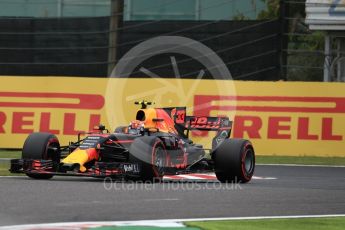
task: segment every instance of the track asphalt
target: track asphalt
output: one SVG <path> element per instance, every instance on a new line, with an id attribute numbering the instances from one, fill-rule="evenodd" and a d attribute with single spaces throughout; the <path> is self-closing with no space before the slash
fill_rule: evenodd
<path id="1" fill-rule="evenodd" d="M 178 180 L 171 180 L 158 184 L 137 184 L 126 182 L 114 182 L 91 178 L 57 177 L 47 181 L 30 179 L 26 177 L 0 177 L 0 226 L 5 225 L 60 222 L 138 220 L 161 219 L 196 218 L 260 216 L 345 214 L 345 168 L 327 167 L 271 166 L 258 165 L 255 174 L 256 178 L 247 184 L 221 184 L 210 178 L 195 182 L 193 177 L 182 182 Z"/>

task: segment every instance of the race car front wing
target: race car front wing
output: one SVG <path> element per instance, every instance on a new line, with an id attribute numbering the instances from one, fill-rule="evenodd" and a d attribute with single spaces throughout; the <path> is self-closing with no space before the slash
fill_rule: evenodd
<path id="1" fill-rule="evenodd" d="M 51 160 L 43 160 L 21 159 L 12 159 L 11 162 L 9 171 L 12 173 L 42 174 L 46 174 L 66 176 L 75 176 L 98 177 L 122 177 L 129 176 L 134 177 L 139 176 L 141 167 L 139 163 L 112 162 L 95 162 L 95 164 L 85 172 L 80 172 L 77 165 L 65 165 L 57 163 Z"/>

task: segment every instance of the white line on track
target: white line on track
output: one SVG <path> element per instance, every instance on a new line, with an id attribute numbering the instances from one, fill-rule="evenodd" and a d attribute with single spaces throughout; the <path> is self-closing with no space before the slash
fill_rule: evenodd
<path id="1" fill-rule="evenodd" d="M 200 179 L 204 179 L 206 178 L 194 176 L 193 174 L 189 175 L 190 174 L 185 174 L 181 175 L 174 176 L 176 177 L 180 177 L 177 179 L 188 179 L 195 180 Z M 171 177 L 168 177 L 168 179 L 171 179 Z"/>
<path id="2" fill-rule="evenodd" d="M 254 220 L 277 219 L 288 219 L 311 218 L 326 218 L 341 217 L 345 217 L 345 214 L 327 214 L 325 215 L 302 215 L 280 216 L 268 216 L 246 217 L 232 217 L 210 218 L 201 218 L 179 219 L 166 219 L 150 220 L 128 221 L 118 221 L 96 222 L 74 222 L 60 223 L 38 224 L 20 225 L 4 226 L 0 227 L 0 230 L 13 230 L 44 229 L 53 229 L 59 227 L 65 229 L 72 229 L 76 230 L 90 228 L 109 226 L 141 226 L 164 227 L 185 227 L 182 222 L 197 221 L 213 221 L 236 220 Z"/>
<path id="3" fill-rule="evenodd" d="M 186 174 L 174 175 L 170 175 L 164 176 L 164 180 L 166 181 L 170 181 L 170 180 L 174 181 L 183 180 L 188 180 L 194 181 L 192 180 L 210 181 L 216 181 L 217 179 L 215 174 L 213 173 L 209 173 L 211 174 Z M 278 179 L 275 177 L 267 177 L 257 176 L 253 176 L 252 179 L 257 180 L 273 180 Z"/>
<path id="4" fill-rule="evenodd" d="M 274 177 L 267 177 L 253 176 L 252 179 L 261 180 L 275 180 L 278 178 Z"/>

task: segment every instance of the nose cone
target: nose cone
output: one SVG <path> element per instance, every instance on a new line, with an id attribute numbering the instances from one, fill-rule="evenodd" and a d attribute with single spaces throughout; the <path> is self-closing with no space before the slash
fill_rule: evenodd
<path id="1" fill-rule="evenodd" d="M 92 160 L 97 160 L 98 158 L 98 154 L 96 150 L 97 149 L 91 148 L 93 149 L 82 149 L 78 148 L 74 151 L 64 159 L 62 161 L 63 164 L 79 164 L 80 168 L 79 171 L 84 172 L 87 170 L 84 166 L 84 164 Z"/>

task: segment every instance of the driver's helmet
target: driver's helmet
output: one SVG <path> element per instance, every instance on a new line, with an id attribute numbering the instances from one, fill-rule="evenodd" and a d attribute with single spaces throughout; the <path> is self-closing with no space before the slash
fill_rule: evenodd
<path id="1" fill-rule="evenodd" d="M 128 128 L 128 133 L 130 134 L 134 134 L 136 135 L 142 133 L 144 130 L 144 123 L 143 121 L 135 120 L 131 122 L 130 123 L 130 124 Z"/>

